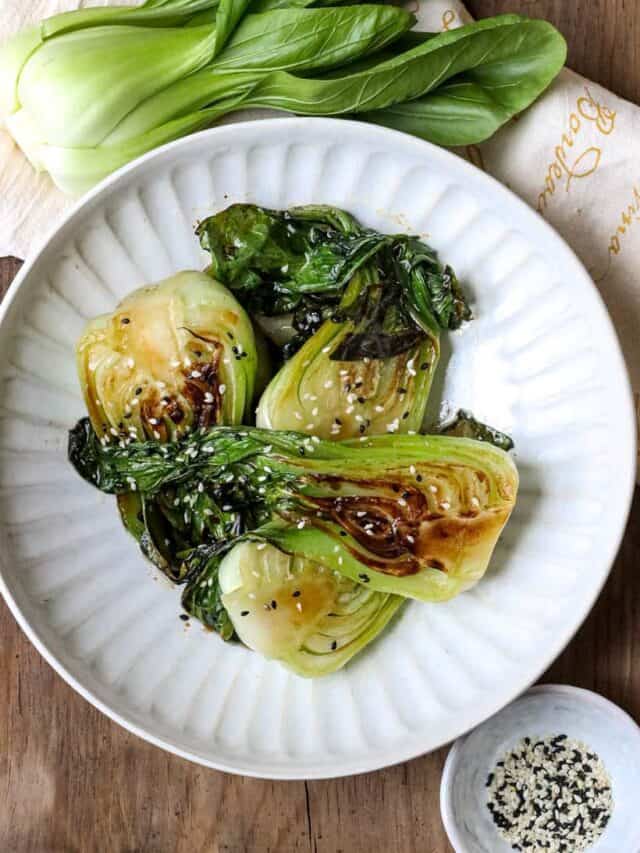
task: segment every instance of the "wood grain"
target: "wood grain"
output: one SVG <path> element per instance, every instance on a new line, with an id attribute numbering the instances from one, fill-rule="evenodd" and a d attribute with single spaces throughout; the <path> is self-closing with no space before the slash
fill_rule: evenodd
<path id="1" fill-rule="evenodd" d="M 346 779 L 305 783 L 275 783 L 239 778 L 201 768 L 166 754 L 127 733 L 87 704 L 51 670 L 22 634 L 2 602 L 0 614 L 0 853 L 299 853 L 389 853 L 451 853 L 440 821 L 438 802 L 440 776 L 446 750 L 380 772 Z M 604 694 L 640 719 L 640 494 L 636 494 L 632 515 L 612 576 L 586 624 L 542 680 L 578 684 Z M 628 98 L 640 101 L 640 1 L 631 0 L 470 0 L 469 9 L 478 17 L 512 10 L 553 20 L 569 41 L 571 66 Z M 0 259 L 0 288 L 2 293 L 19 268 L 19 260 Z"/>

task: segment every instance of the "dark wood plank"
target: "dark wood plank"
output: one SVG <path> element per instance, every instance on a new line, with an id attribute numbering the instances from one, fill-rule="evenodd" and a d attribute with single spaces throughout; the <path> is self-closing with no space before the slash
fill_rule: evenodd
<path id="1" fill-rule="evenodd" d="M 83 853 L 96 850 L 112 853 L 270 853 L 374 853 L 391 850 L 406 853 L 450 853 L 440 820 L 438 802 L 440 776 L 446 750 L 380 772 L 342 780 L 301 783 L 274 783 L 242 779 L 206 770 L 166 754 L 120 729 L 78 696 L 43 661 L 18 628 L 3 603 L 0 607 L 0 842 L 1 853 Z M 640 572 L 640 498 L 637 494 L 627 532 L 611 577 L 589 619 L 542 680 L 572 683 L 602 692 L 640 720 Z M 510 10 L 552 20 L 569 41 L 569 62 L 575 69 L 635 101 L 640 101 L 640 2 L 630 0 L 469 0 L 469 8 L 478 18 Z M 19 269 L 19 260 L 0 259 L 0 294 Z"/>

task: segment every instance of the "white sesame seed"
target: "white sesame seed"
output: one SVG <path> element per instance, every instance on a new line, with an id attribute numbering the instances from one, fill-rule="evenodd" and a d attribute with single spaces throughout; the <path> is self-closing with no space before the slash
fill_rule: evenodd
<path id="1" fill-rule="evenodd" d="M 435 494 L 437 493 L 438 489 L 435 485 L 432 484 L 428 486 L 429 490 L 429 491 Z"/>
<path id="2" fill-rule="evenodd" d="M 304 528 L 306 523 L 305 520 L 302 520 L 297 523 L 297 527 L 298 529 L 302 529 Z"/>
<path id="3" fill-rule="evenodd" d="M 449 510 L 451 506 L 450 502 L 446 501 L 442 501 L 440 504 L 440 507 L 444 510 Z"/>
<path id="4" fill-rule="evenodd" d="M 298 612 L 302 612 L 302 606 L 301 602 L 297 601 L 295 606 L 298 611 Z"/>
<path id="5" fill-rule="evenodd" d="M 403 498 L 398 498 L 398 504 L 401 506 L 407 506 L 407 501 Z"/>
<path id="6" fill-rule="evenodd" d="M 326 380 L 324 384 L 324 388 L 328 389 L 332 387 L 333 387 L 334 383 L 333 380 Z"/>
<path id="7" fill-rule="evenodd" d="M 319 411 L 318 407 L 314 407 L 311 412 L 312 416 L 316 417 L 319 413 Z"/>
<path id="8" fill-rule="evenodd" d="M 470 503 L 475 507 L 476 507 L 480 506 L 480 502 L 478 498 L 476 496 L 472 496 L 470 500 Z"/>
<path id="9" fill-rule="evenodd" d="M 202 375 L 201 371 L 195 370 L 190 373 L 192 378 L 200 378 Z"/>
<path id="10" fill-rule="evenodd" d="M 303 417 L 301 413 L 297 411 L 294 411 L 294 418 L 295 416 L 296 420 L 301 421 L 303 420 Z"/>
<path id="11" fill-rule="evenodd" d="M 323 353 L 327 353 L 331 351 L 331 347 L 330 345 L 326 345 L 322 350 Z"/>
<path id="12" fill-rule="evenodd" d="M 181 363 L 181 362 L 177 360 L 173 360 L 170 362 L 170 366 L 173 368 L 175 368 L 180 367 Z"/>
<path id="13" fill-rule="evenodd" d="M 214 401 L 214 397 L 212 393 L 210 392 L 205 392 L 204 397 L 205 404 L 206 403 L 211 403 Z"/>
<path id="14" fill-rule="evenodd" d="M 384 411 L 384 407 L 383 406 L 378 404 L 374 408 L 376 412 L 381 413 Z"/>

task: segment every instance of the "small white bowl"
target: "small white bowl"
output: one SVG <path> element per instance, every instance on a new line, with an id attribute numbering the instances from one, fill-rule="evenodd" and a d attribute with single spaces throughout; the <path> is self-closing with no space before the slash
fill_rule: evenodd
<path id="1" fill-rule="evenodd" d="M 613 793 L 613 809 L 612 816 L 602 836 L 588 851 L 595 853 L 638 853 L 640 846 L 640 729 L 631 717 L 611 702 L 590 691 L 564 685 L 544 685 L 534 687 L 469 734 L 456 742 L 447 757 L 441 783 L 441 813 L 446 832 L 456 853 L 509 853 L 513 849 L 499 835 L 487 807 L 486 778 L 498 761 L 525 736 L 541 737 L 563 733 L 590 746 L 601 758 L 611 778 Z"/>

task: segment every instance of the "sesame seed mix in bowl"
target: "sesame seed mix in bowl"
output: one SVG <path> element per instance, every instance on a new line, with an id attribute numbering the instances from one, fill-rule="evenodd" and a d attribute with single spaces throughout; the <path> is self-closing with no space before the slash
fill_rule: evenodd
<path id="1" fill-rule="evenodd" d="M 486 779 L 488 809 L 500 835 L 515 850 L 539 851 L 544 850 L 553 853 L 579 853 L 590 848 L 600 838 L 612 815 L 613 803 L 611 780 L 603 763 L 597 754 L 581 741 L 570 739 L 564 733 L 543 738 L 525 737 L 497 763 Z"/>

